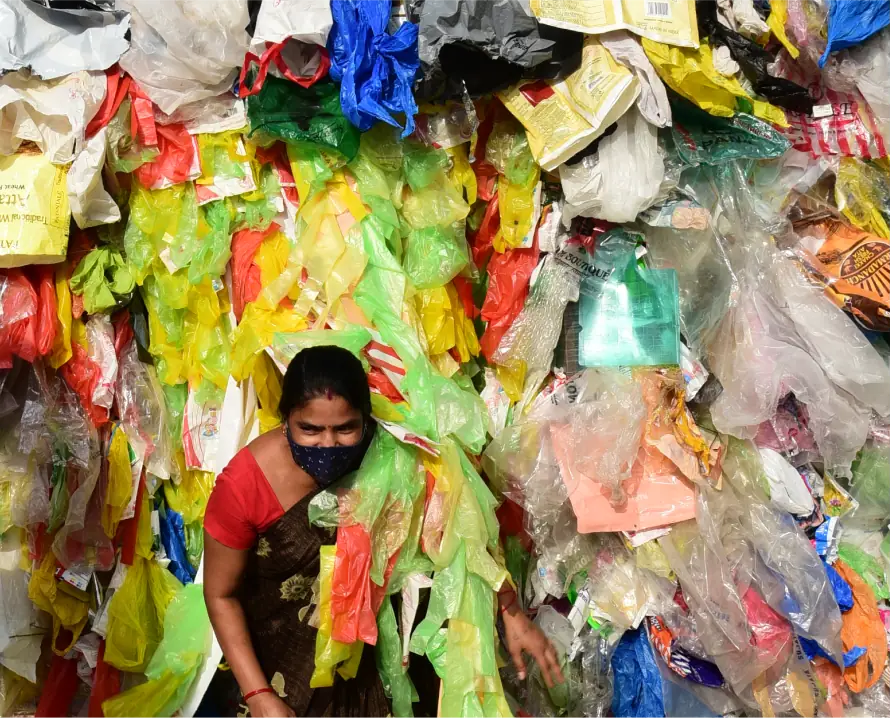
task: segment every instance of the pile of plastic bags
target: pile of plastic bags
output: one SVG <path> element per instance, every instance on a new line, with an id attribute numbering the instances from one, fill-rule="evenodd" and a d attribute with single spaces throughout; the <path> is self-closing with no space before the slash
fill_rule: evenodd
<path id="1" fill-rule="evenodd" d="M 889 703 L 889 4 L 880 0 L 651 0 L 642 3 L 558 0 L 223 0 L 216 2 L 0 0 L 0 714 L 191 716 L 219 660 L 200 590 L 204 510 L 216 475 L 246 442 L 277 426 L 282 372 L 301 348 L 334 343 L 357 354 L 367 369 L 378 430 L 360 469 L 312 501 L 310 521 L 336 529 L 336 545 L 322 547 L 320 575 L 308 619 L 318 630 L 313 687 L 353 676 L 363 646 L 372 647 L 395 716 L 410 716 L 419 697 L 405 667 L 429 659 L 440 678 L 440 715 L 829 716 L 888 715 Z M 557 649 L 566 681 L 548 689 L 536 667 L 520 681 L 499 639 L 495 592 L 508 584 Z"/>

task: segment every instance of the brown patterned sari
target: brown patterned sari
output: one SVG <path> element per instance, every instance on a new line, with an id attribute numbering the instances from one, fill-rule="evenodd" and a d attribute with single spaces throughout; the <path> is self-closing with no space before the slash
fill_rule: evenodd
<path id="1" fill-rule="evenodd" d="M 357 677 L 345 681 L 336 675 L 333 688 L 312 689 L 309 684 L 314 668 L 316 629 L 308 625 L 309 610 L 302 621 L 298 615 L 311 601 L 313 583 L 318 575 L 320 564 L 319 549 L 323 544 L 333 544 L 334 534 L 309 524 L 308 507 L 316 492 L 312 492 L 299 501 L 262 535 L 250 552 L 240 596 L 253 646 L 260 664 L 269 681 L 277 671 L 285 678 L 284 699 L 299 716 L 388 716 L 390 710 L 376 666 L 373 646 L 365 646 Z"/>

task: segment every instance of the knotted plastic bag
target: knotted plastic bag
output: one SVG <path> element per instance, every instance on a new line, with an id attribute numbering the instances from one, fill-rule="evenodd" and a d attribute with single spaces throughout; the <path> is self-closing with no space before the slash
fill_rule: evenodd
<path id="1" fill-rule="evenodd" d="M 341 101 L 345 115 L 358 130 L 367 131 L 377 120 L 399 127 L 399 122 L 393 118 L 391 113 L 403 113 L 405 117 L 404 139 L 414 131 L 414 119 L 417 109 L 412 93 L 412 86 L 419 64 L 417 45 L 418 26 L 406 21 L 391 35 L 386 31 L 392 9 L 388 0 L 332 0 L 331 9 L 334 23 L 327 42 L 331 58 L 330 76 L 341 85 Z"/>

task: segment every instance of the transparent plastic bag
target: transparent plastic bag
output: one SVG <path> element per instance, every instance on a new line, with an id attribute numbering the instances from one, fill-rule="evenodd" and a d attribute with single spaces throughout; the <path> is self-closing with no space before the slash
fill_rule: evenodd
<path id="1" fill-rule="evenodd" d="M 121 67 L 138 82 L 148 96 L 165 114 L 171 114 L 182 105 L 222 94 L 230 88 L 248 48 L 249 40 L 246 30 L 249 21 L 246 3 L 231 0 L 200 7 L 174 5 L 156 0 L 123 0 L 117 8 L 130 13 L 130 47 L 120 60 Z"/>
<path id="2" fill-rule="evenodd" d="M 598 148 L 603 187 L 600 208 L 595 216 L 617 223 L 634 221 L 638 214 L 652 205 L 658 195 L 664 174 L 664 167 L 657 140 L 656 128 L 645 120 L 638 110 L 631 109 L 619 118 L 616 131 L 602 140 Z"/>
<path id="3" fill-rule="evenodd" d="M 821 296 L 819 288 L 811 286 L 790 261 L 770 252 L 761 281 L 744 288 L 738 304 L 725 317 L 710 347 L 710 365 L 725 390 L 710 408 L 717 430 L 744 438 L 753 438 L 755 426 L 771 418 L 784 394 L 791 390 L 808 408 L 810 427 L 829 469 L 841 475 L 849 474 L 850 464 L 865 441 L 869 426 L 869 408 L 884 416 L 888 415 L 888 367 L 852 321 L 837 307 Z"/>
<path id="4" fill-rule="evenodd" d="M 591 479 L 600 484 L 613 506 L 622 506 L 629 500 L 623 485 L 629 478 L 640 448 L 646 414 L 640 387 L 636 381 L 619 372 L 588 370 L 574 379 L 579 394 L 574 397 L 575 402 L 566 404 L 564 417 L 552 416 L 551 435 L 555 441 L 559 440 L 561 453 L 569 460 L 561 463 L 561 471 L 572 501 L 580 482 Z M 574 503 L 577 514 L 583 510 Z"/>
<path id="5" fill-rule="evenodd" d="M 490 360 L 499 366 L 499 377 L 512 400 L 518 400 L 522 395 L 526 384 L 537 387 L 550 370 L 554 352 L 562 326 L 562 316 L 567 304 L 578 299 L 579 273 L 551 255 L 545 259 L 537 279 L 531 288 L 523 309 L 503 338 Z"/>

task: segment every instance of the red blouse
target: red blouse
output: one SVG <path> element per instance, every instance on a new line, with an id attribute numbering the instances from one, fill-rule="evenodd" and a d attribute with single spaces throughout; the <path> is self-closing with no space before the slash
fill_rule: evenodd
<path id="1" fill-rule="evenodd" d="M 258 536 L 284 515 L 283 509 L 273 490 L 250 450 L 246 446 L 236 454 L 217 478 L 206 508 L 204 527 L 213 538 L 227 547 L 240 550 L 247 550 L 253 546 Z"/>

